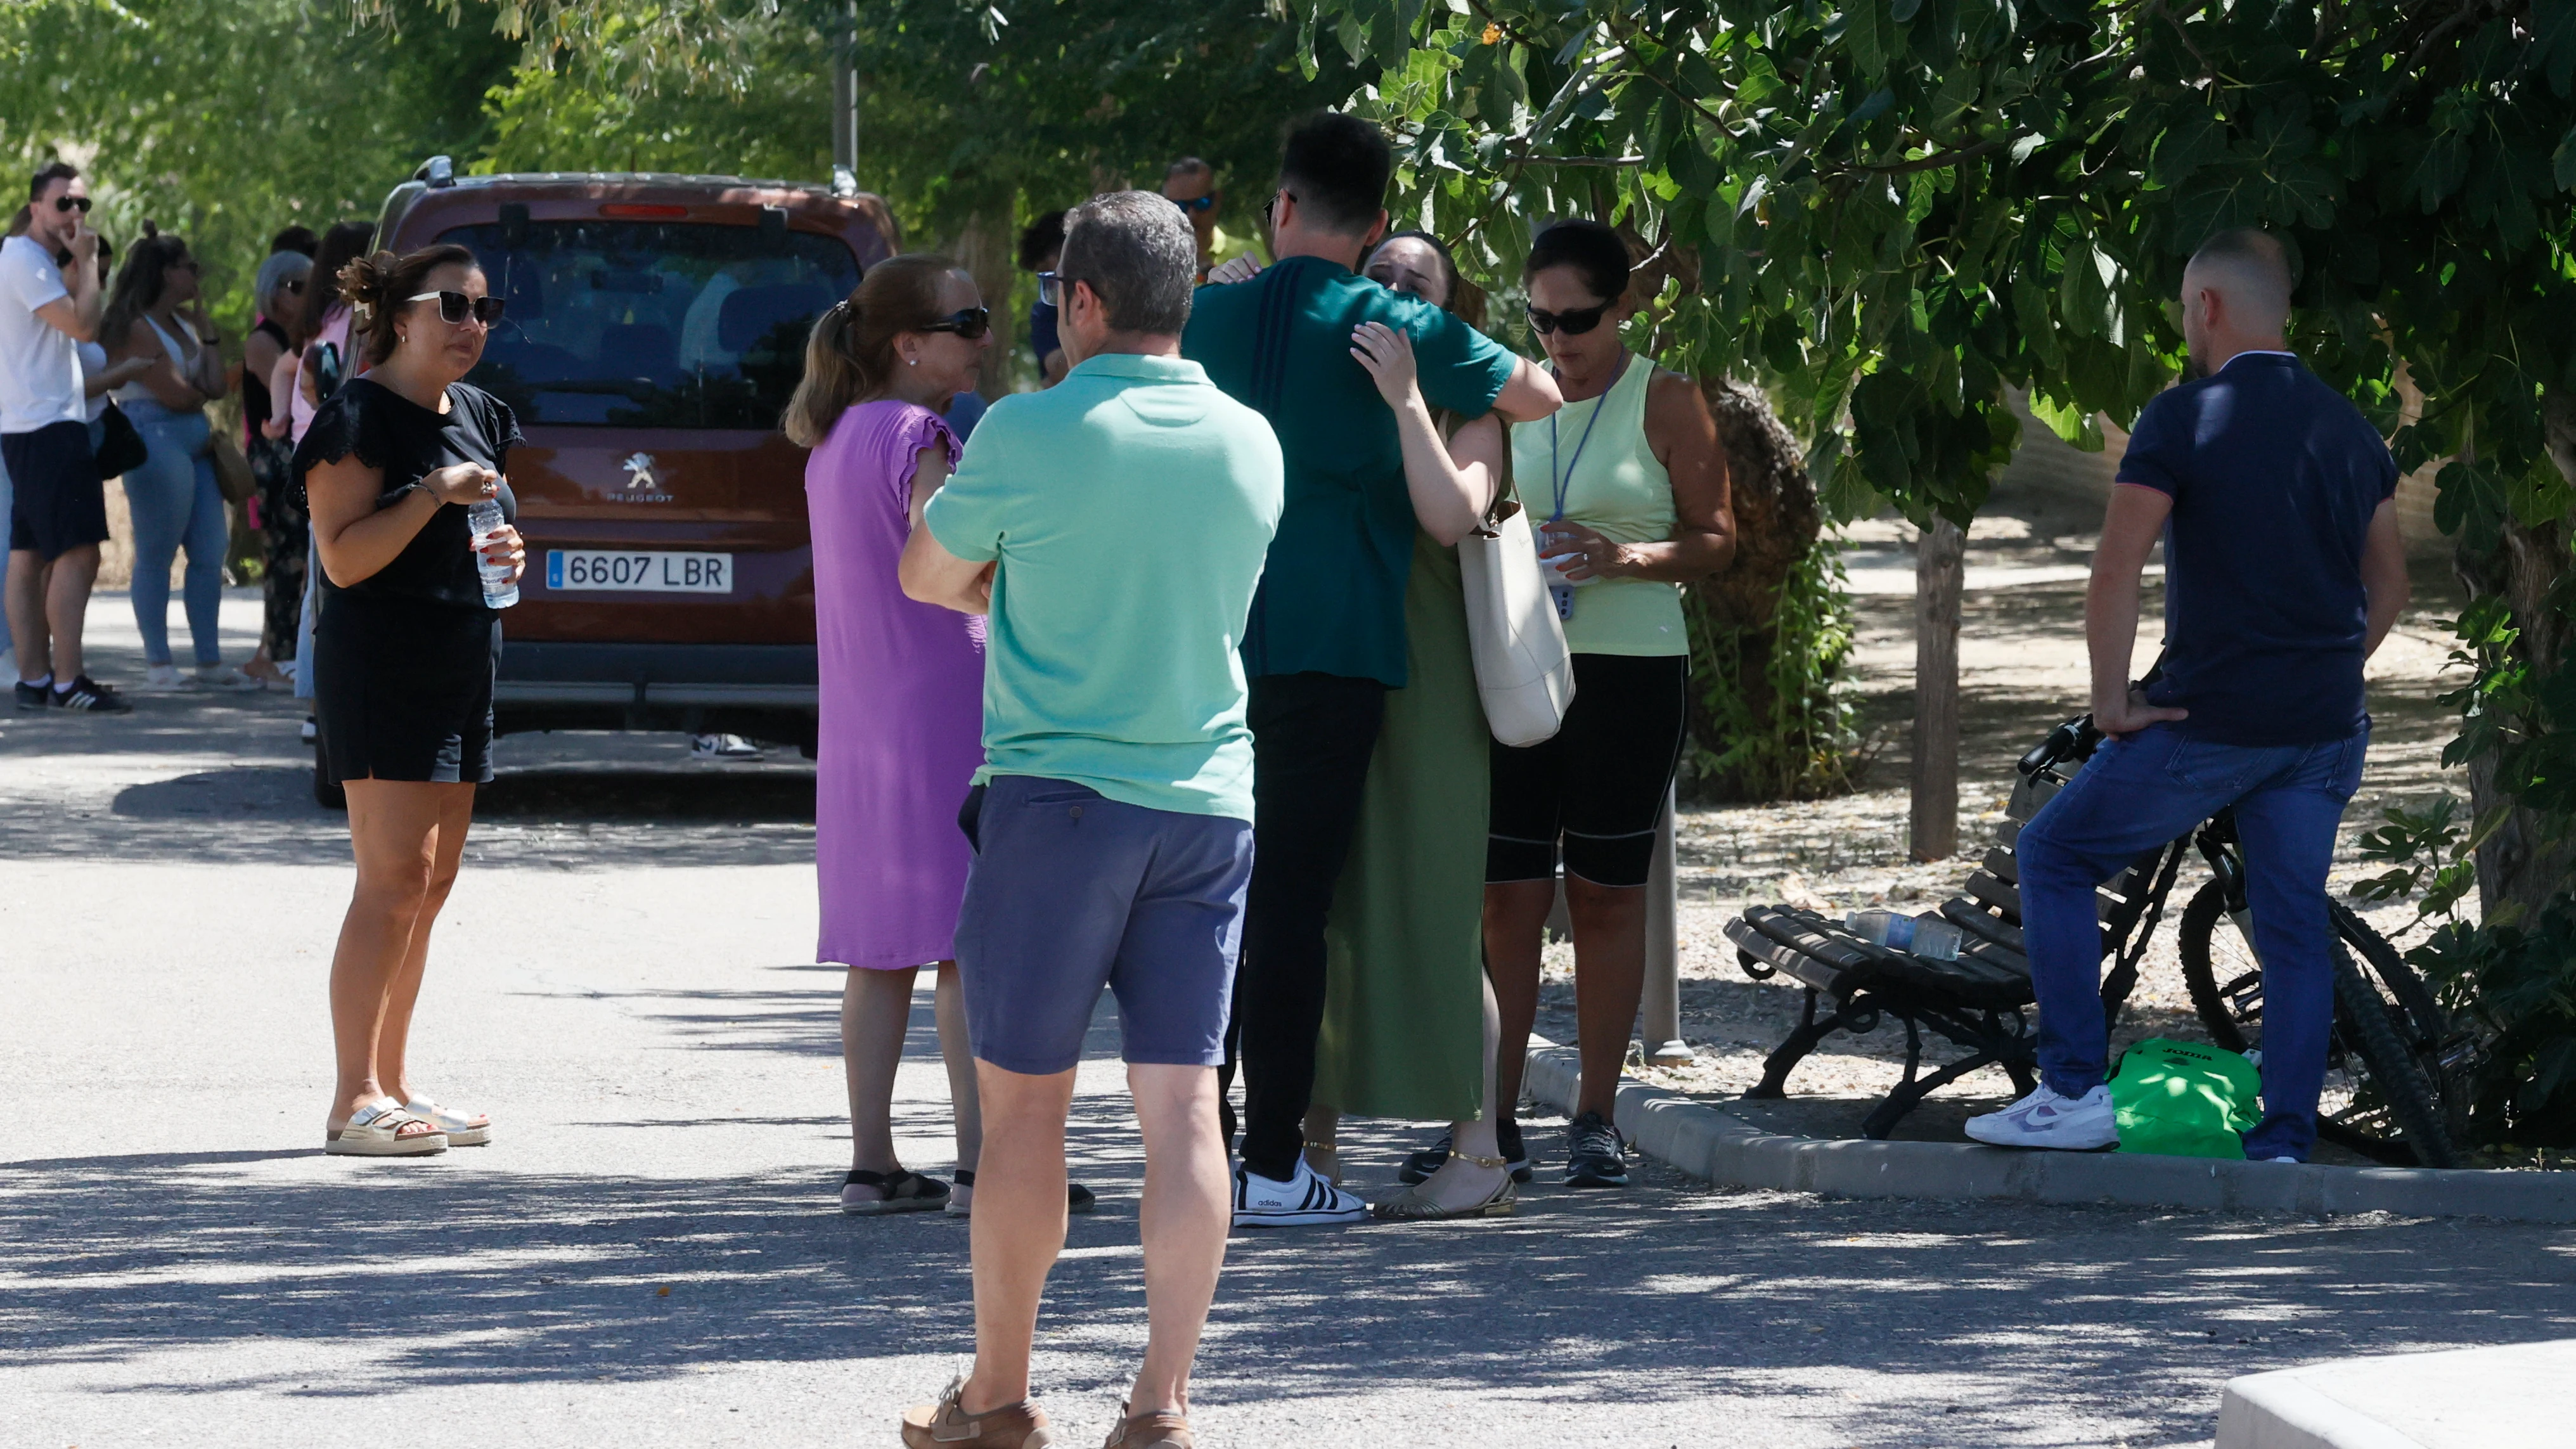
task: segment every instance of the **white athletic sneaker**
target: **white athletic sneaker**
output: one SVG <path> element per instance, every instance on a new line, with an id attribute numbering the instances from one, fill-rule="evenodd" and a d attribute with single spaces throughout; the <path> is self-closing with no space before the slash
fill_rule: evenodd
<path id="1" fill-rule="evenodd" d="M 1367 1202 L 1318 1175 L 1300 1156 L 1293 1179 L 1283 1182 L 1250 1172 L 1247 1166 L 1237 1166 L 1234 1176 L 1233 1226 L 1239 1228 L 1284 1227 L 1356 1222 L 1369 1216 Z"/>
<path id="2" fill-rule="evenodd" d="M 1998 1146 L 2068 1150 L 2093 1150 L 2118 1144 L 2114 1110 L 2106 1086 L 2098 1085 L 2081 1098 L 2066 1098 L 2043 1083 L 2023 1099 L 2000 1111 L 1971 1118 L 1965 1128 L 1967 1135 L 1978 1141 Z"/>
<path id="3" fill-rule="evenodd" d="M 764 751 L 738 734 L 721 733 L 717 734 L 701 734 L 693 737 L 692 758 L 718 760 L 761 760 Z"/>
<path id="4" fill-rule="evenodd" d="M 226 692 L 247 692 L 260 690 L 263 686 L 258 679 L 235 667 L 219 663 L 197 666 L 193 679 L 195 686 L 202 689 Z"/>
<path id="5" fill-rule="evenodd" d="M 147 665 L 145 681 L 137 687 L 138 692 L 154 692 L 175 691 L 186 687 L 187 681 L 175 664 Z"/>

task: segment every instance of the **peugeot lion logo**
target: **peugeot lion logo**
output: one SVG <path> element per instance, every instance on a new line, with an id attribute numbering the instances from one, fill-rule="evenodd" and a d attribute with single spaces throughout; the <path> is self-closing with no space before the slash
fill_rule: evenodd
<path id="1" fill-rule="evenodd" d="M 660 490 L 656 471 L 656 462 L 651 454 L 639 451 L 623 461 L 622 466 L 629 474 L 622 497 L 625 502 L 670 502 L 672 496 Z"/>

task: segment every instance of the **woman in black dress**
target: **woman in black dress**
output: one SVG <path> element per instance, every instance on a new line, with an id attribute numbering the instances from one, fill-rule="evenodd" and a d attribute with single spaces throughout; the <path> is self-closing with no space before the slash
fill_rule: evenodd
<path id="1" fill-rule="evenodd" d="M 468 249 L 448 245 L 354 260 L 338 276 L 371 370 L 343 386 L 319 411 L 294 455 L 322 568 L 316 636 L 322 768 L 346 793 L 358 879 L 334 958 L 330 988 L 338 1069 L 338 1088 L 326 1124 L 326 1151 L 404 1157 L 489 1141 L 488 1117 L 440 1107 L 416 1088 L 406 1057 L 407 1036 L 433 923 L 455 879 L 478 783 L 491 779 L 493 673 L 500 640 L 499 611 L 486 607 L 466 515 L 469 505 L 495 499 L 514 521 L 516 504 L 502 473 L 509 448 L 521 441 L 511 409 L 461 380 L 477 362 L 500 308 Z M 518 575 L 524 554 L 514 527 L 494 532 L 483 554 Z"/>

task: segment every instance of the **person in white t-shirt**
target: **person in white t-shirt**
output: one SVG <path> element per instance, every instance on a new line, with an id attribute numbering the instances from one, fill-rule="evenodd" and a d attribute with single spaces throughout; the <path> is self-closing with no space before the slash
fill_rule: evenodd
<path id="1" fill-rule="evenodd" d="M 95 338 L 104 305 L 95 261 L 100 237 L 85 224 L 91 200 L 76 169 L 58 160 L 35 173 L 30 190 L 31 219 L 27 232 L 0 243 L 0 457 L 12 481 L 5 601 L 19 666 L 13 701 L 22 711 L 55 707 L 84 712 L 125 713 L 131 705 L 84 673 L 80 633 L 107 529 L 103 492 L 88 431 L 79 343 Z M 56 258 L 61 252 L 72 258 L 67 270 Z"/>

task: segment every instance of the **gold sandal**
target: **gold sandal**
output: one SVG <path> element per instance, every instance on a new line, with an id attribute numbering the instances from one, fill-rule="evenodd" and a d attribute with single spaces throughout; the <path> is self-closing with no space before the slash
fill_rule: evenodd
<path id="1" fill-rule="evenodd" d="M 1373 1205 L 1371 1210 L 1378 1219 L 1393 1221 L 1439 1221 L 1513 1215 L 1518 1191 L 1505 1158 L 1482 1156 L 1453 1149 L 1452 1156 L 1467 1163 L 1505 1174 L 1499 1186 L 1486 1200 L 1463 1208 L 1444 1207 L 1427 1189 L 1427 1183 L 1410 1186 L 1394 1196 Z"/>

